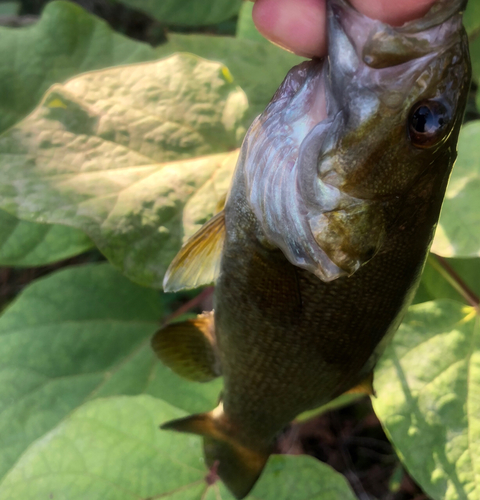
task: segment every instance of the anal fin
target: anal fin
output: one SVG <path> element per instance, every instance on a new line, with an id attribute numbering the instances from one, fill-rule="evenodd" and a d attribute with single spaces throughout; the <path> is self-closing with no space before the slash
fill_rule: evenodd
<path id="1" fill-rule="evenodd" d="M 372 396 L 377 396 L 373 387 L 373 370 L 358 384 L 346 392 L 345 394 L 364 394 Z"/>
<path id="2" fill-rule="evenodd" d="M 225 238 L 225 219 L 223 210 L 211 219 L 185 243 L 168 268 L 163 283 L 164 290 L 167 292 L 175 292 L 183 289 L 194 288 L 215 282 L 220 271 L 220 263 L 221 255 Z"/>
<path id="3" fill-rule="evenodd" d="M 220 365 L 215 352 L 214 329 L 214 316 L 213 311 L 198 316 L 196 319 L 168 325 L 157 332 L 152 339 L 152 348 L 163 363 L 179 375 L 189 380 L 200 382 L 207 382 L 221 375 Z"/>
<path id="4" fill-rule="evenodd" d="M 228 419 L 223 412 L 222 403 L 216 409 L 208 413 L 194 415 L 184 418 L 168 422 L 160 427 L 163 429 L 196 434 L 204 437 L 204 453 L 207 466 L 211 468 L 215 468 L 215 472 L 238 500 L 242 499 L 249 493 L 259 477 L 266 463 L 271 452 L 271 446 L 266 445 L 254 447 L 246 446 L 235 430 L 235 426 L 229 424 Z"/>

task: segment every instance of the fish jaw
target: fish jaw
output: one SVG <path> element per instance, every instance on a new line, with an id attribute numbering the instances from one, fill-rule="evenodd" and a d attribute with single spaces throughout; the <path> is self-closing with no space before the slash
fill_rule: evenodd
<path id="1" fill-rule="evenodd" d="M 437 183 L 434 178 L 440 176 L 448 177 L 456 155 L 456 144 L 469 85 L 470 67 L 466 37 L 461 24 L 461 11 L 464 1 L 441 1 L 423 18 L 395 28 L 357 12 L 346 0 L 332 0 L 328 2 L 329 44 L 329 59 L 304 63 L 292 70 L 263 114 L 253 123 L 244 143 L 242 168 L 247 188 L 247 198 L 263 230 L 265 244 L 280 248 L 290 262 L 313 273 L 324 281 L 331 281 L 355 272 L 381 250 L 389 231 L 395 230 L 395 218 L 409 198 L 411 189 L 423 175 L 431 176 L 431 190 Z M 440 103 L 448 122 L 442 137 L 433 147 L 416 147 L 409 133 L 409 124 L 415 106 L 424 101 Z M 425 189 L 424 203 L 429 203 L 438 195 Z M 372 233 L 371 241 L 364 241 L 359 231 Z M 364 216 L 358 225 L 359 205 Z M 333 252 L 334 240 L 336 247 L 348 250 Z"/>

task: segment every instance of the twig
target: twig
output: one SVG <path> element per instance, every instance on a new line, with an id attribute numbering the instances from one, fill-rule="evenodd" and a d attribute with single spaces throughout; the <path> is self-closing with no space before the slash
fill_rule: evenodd
<path id="1" fill-rule="evenodd" d="M 430 254 L 429 260 L 431 264 L 442 276 L 471 306 L 480 311 L 480 299 L 470 288 L 452 267 L 445 258 L 435 254 Z"/>
<path id="2" fill-rule="evenodd" d="M 163 322 L 164 325 L 169 323 L 178 317 L 188 312 L 192 309 L 196 307 L 213 294 L 214 287 L 209 287 L 204 290 L 198 295 L 189 301 L 184 304 L 171 314 L 166 317 Z"/>

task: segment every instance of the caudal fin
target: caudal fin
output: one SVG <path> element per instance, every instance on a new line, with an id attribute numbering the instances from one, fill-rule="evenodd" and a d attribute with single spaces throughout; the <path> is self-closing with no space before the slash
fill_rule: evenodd
<path id="1" fill-rule="evenodd" d="M 209 413 L 199 414 L 168 422 L 162 425 L 162 429 L 196 434 L 204 437 L 204 451 L 206 463 L 210 467 L 214 467 L 217 474 L 227 487 L 237 499 L 242 499 L 249 493 L 259 477 L 266 463 L 271 452 L 270 447 L 250 448 L 241 443 L 231 430 L 227 432 L 226 418 L 223 412 L 221 403 L 216 409 Z"/>

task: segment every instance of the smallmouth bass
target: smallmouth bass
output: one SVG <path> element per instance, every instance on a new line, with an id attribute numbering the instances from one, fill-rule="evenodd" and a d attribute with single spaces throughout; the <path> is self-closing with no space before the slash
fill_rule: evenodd
<path id="1" fill-rule="evenodd" d="M 215 410 L 164 424 L 162 428 L 203 435 L 205 459 L 238 499 L 245 497 L 256 482 L 282 429 L 301 412 L 313 409 L 356 387 L 371 394 L 374 367 L 387 342 L 397 329 L 415 291 L 431 243 L 452 166 L 470 82 L 470 66 L 467 37 L 461 23 L 465 0 L 438 0 L 424 17 L 395 28 L 367 17 L 356 11 L 346 0 L 327 0 L 329 58 L 304 62 L 290 71 L 263 114 L 254 121 L 245 138 L 225 207 L 185 244 L 166 273 L 165 290 L 174 291 L 216 281 L 214 313 L 201 314 L 196 320 L 168 326 L 156 333 L 151 344 L 161 360 L 179 374 L 198 382 L 224 376 L 224 388 L 219 406 Z"/>

